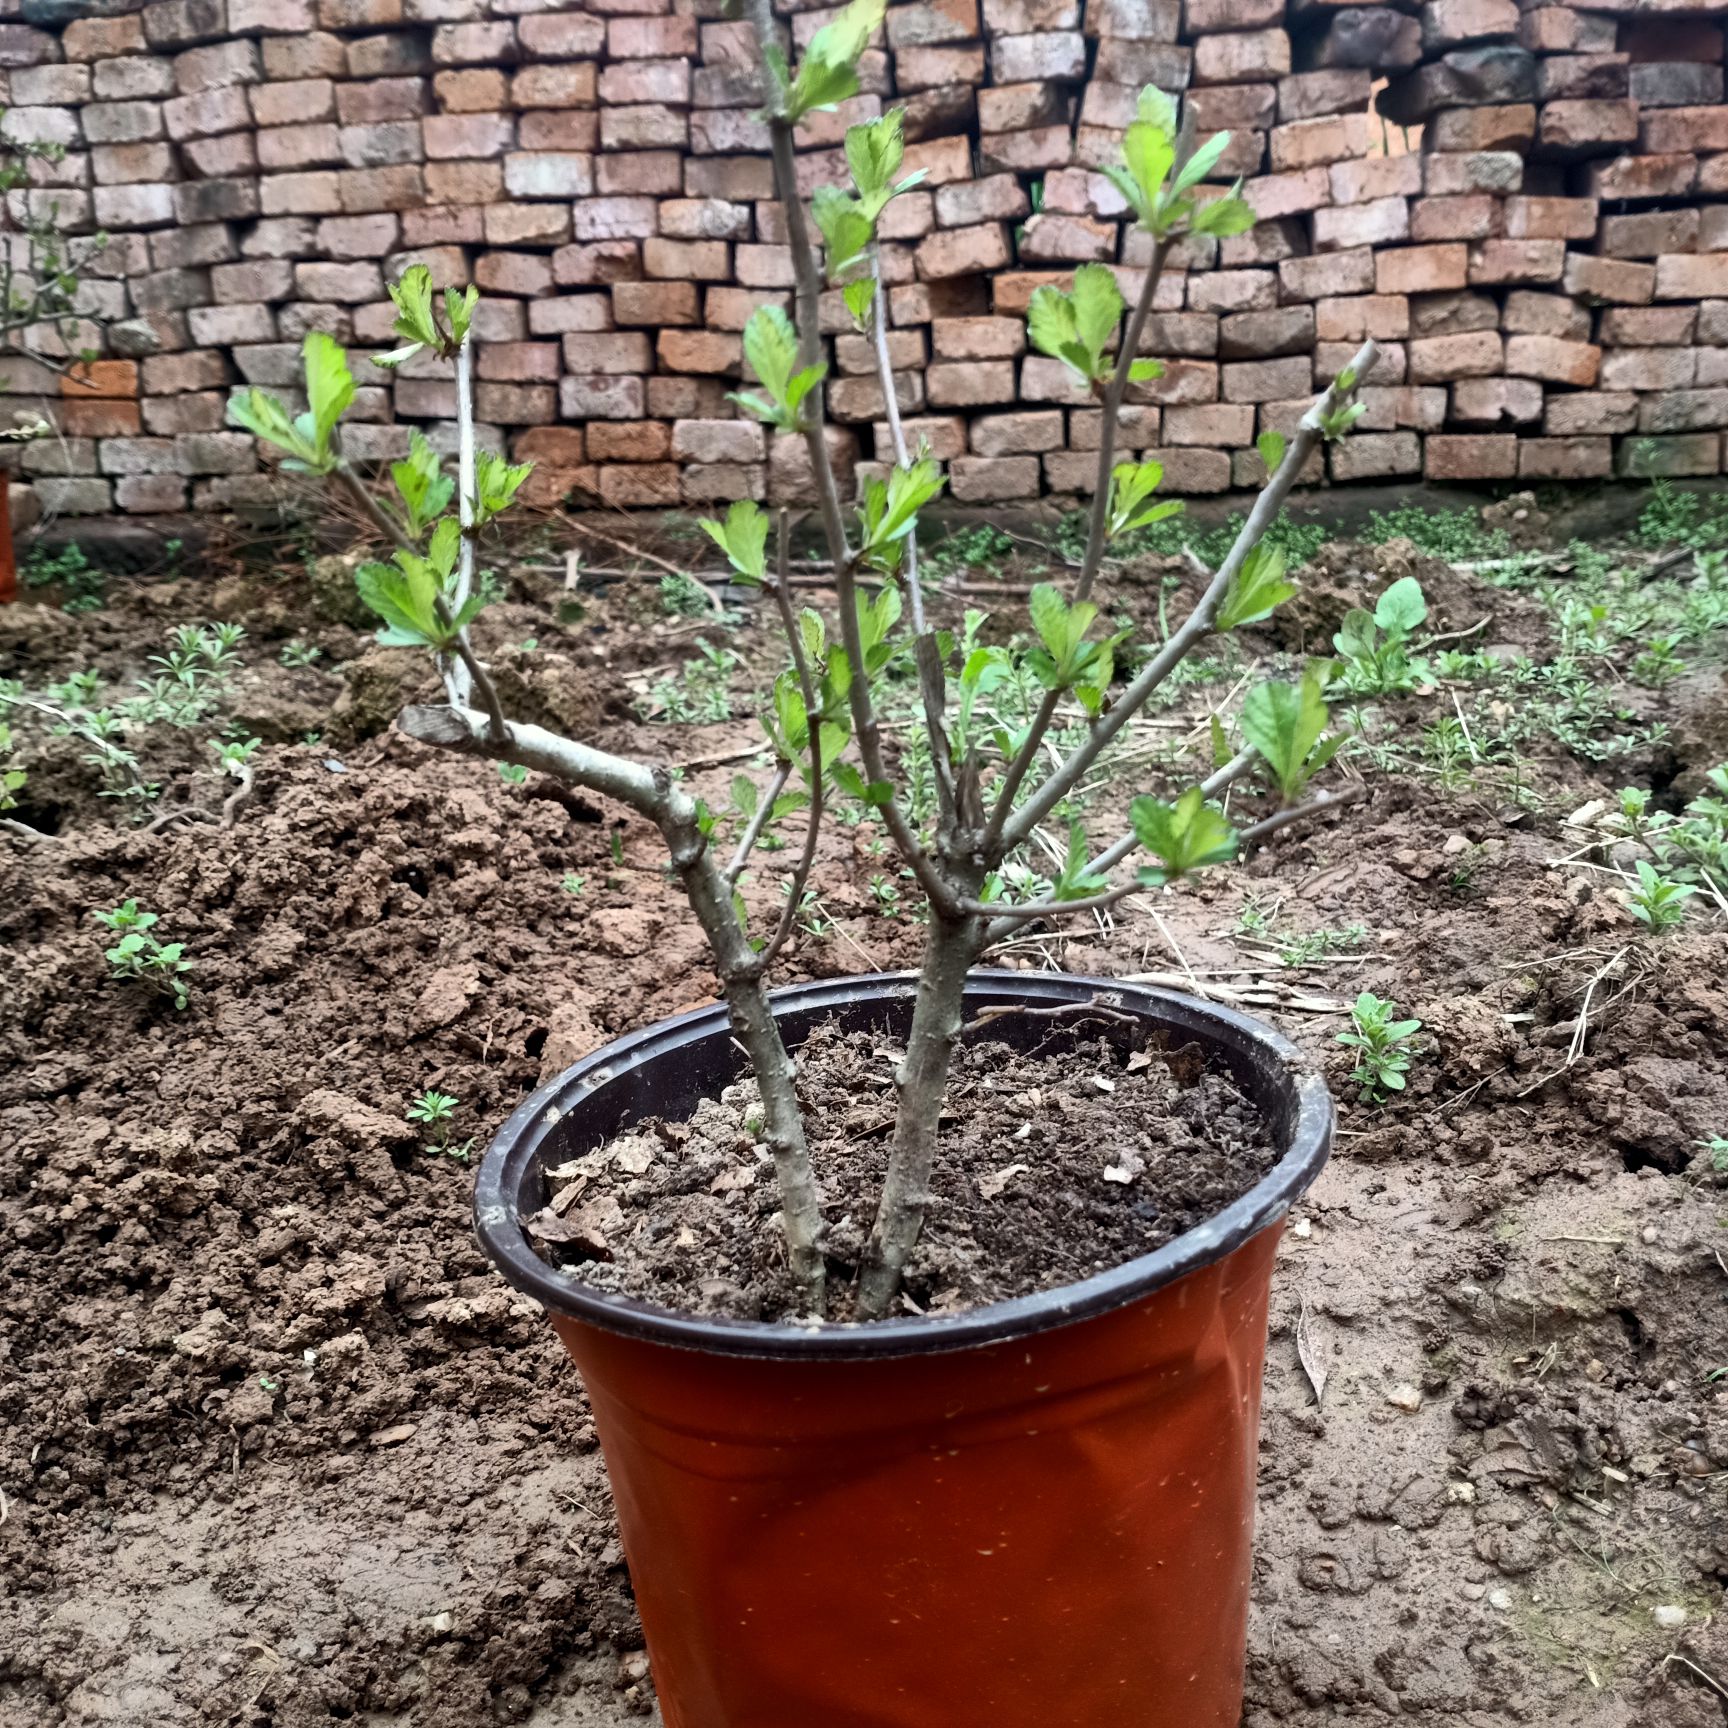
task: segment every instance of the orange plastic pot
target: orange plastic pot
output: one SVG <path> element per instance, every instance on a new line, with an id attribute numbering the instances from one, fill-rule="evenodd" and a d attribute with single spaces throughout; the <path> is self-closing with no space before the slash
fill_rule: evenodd
<path id="1" fill-rule="evenodd" d="M 699 1317 L 600 1292 L 537 1258 L 519 1222 L 545 1203 L 544 1170 L 651 1112 L 681 1115 L 736 1076 L 737 1060 L 720 1007 L 665 1022 L 606 1047 L 537 1093 L 506 1123 L 479 1170 L 475 1214 L 482 1244 L 511 1284 L 540 1298 L 579 1369 L 593 1403 L 666 1728 L 1235 1728 L 1241 1708 L 1261 1379 L 1272 1263 L 1283 1216 L 1325 1163 L 1333 1128 L 1330 1096 L 1285 1040 L 1248 1017 L 1170 993 L 1063 975 L 979 972 L 968 982 L 968 1007 L 1084 1003 L 1097 995 L 1217 1054 L 1269 1117 L 1283 1156 L 1268 1176 L 1223 1212 L 1155 1253 L 1078 1284 L 946 1318 L 909 1316 L 868 1326 L 774 1325 Z M 829 1017 L 904 1034 L 913 986 L 905 976 L 866 976 L 779 991 L 775 1010 L 792 1045 Z M 1049 1041 L 1047 1018 L 1019 1022 L 1027 1038 Z M 991 1037 L 1014 1036 L 1013 1016 L 992 1020 Z"/>

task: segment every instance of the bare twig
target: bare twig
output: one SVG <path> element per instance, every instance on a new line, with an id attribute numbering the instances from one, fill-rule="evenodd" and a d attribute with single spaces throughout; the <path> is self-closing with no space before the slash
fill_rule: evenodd
<path id="1" fill-rule="evenodd" d="M 760 975 L 770 965 L 790 936 L 816 853 L 824 807 L 824 775 L 817 685 L 792 608 L 786 578 L 789 559 L 789 524 L 784 511 L 779 518 L 778 551 L 778 576 L 774 586 L 775 601 L 786 633 L 804 704 L 810 756 L 810 785 L 805 837 L 775 932 L 756 957 Z"/>
<path id="2" fill-rule="evenodd" d="M 770 817 L 773 807 L 783 792 L 790 776 L 791 766 L 789 761 L 781 760 L 776 763 L 775 775 L 767 791 L 759 797 L 758 804 L 738 842 L 731 861 L 725 872 L 727 880 L 732 883 L 736 882 Z"/>
<path id="3" fill-rule="evenodd" d="M 1317 815 L 1328 809 L 1339 807 L 1358 801 L 1364 794 L 1364 788 L 1359 783 L 1334 791 L 1324 791 L 1309 800 L 1281 811 L 1241 831 L 1239 837 L 1241 844 L 1245 847 L 1259 844 L 1288 825 Z"/>

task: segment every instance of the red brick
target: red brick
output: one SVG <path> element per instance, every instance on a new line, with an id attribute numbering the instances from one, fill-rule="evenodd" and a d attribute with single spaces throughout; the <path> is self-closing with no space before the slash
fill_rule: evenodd
<path id="1" fill-rule="evenodd" d="M 1464 378 L 1496 375 L 1504 369 L 1504 341 L 1498 332 L 1478 331 L 1461 334 L 1414 339 L 1409 343 L 1408 350 L 1411 381 L 1418 383 L 1444 382 Z"/>
<path id="2" fill-rule="evenodd" d="M 1375 291 L 1380 294 L 1427 294 L 1463 288 L 1468 278 L 1468 251 L 1462 243 L 1455 243 L 1384 251 L 1375 254 Z"/>
<path id="3" fill-rule="evenodd" d="M 1484 239 L 1496 233 L 1500 225 L 1502 201 L 1488 193 L 1445 197 L 1426 197 L 1415 200 L 1410 211 L 1410 239 L 1419 243 Z"/>
<path id="4" fill-rule="evenodd" d="M 1507 198 L 1505 206 L 1505 233 L 1511 239 L 1528 239 L 1589 240 L 1595 236 L 1599 209 L 1596 200 L 1587 198 L 1531 197 L 1518 196 Z"/>
<path id="5" fill-rule="evenodd" d="M 1531 424 L 1541 419 L 1546 394 L 1539 381 L 1527 378 L 1486 377 L 1460 380 L 1452 385 L 1450 419 L 1457 424 L 1467 426 L 1497 426 L 1502 423 Z"/>
<path id="6" fill-rule="evenodd" d="M 1588 390 L 1596 381 L 1602 357 L 1601 349 L 1592 344 L 1539 335 L 1512 335 L 1505 342 L 1505 369 L 1510 376 L 1531 378 Z"/>

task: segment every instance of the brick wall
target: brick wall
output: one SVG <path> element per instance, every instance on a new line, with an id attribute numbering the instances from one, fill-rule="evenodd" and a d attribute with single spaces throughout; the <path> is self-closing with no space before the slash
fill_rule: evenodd
<path id="1" fill-rule="evenodd" d="M 843 180 L 843 129 L 898 99 L 923 186 L 890 207 L 884 247 L 903 406 L 969 503 L 1079 493 L 1091 486 L 1100 419 L 1057 363 L 1025 352 L 1022 315 L 1032 288 L 1089 259 L 1118 263 L 1131 296 L 1147 249 L 1101 175 L 1143 82 L 1186 90 L 1200 129 L 1236 132 L 1219 174 L 1243 174 L 1263 223 L 1250 236 L 1184 246 L 1164 278 L 1145 346 L 1169 367 L 1127 416 L 1126 448 L 1161 452 L 1176 492 L 1214 492 L 1257 482 L 1256 432 L 1288 425 L 1365 335 L 1385 348 L 1359 434 L 1331 453 L 1329 480 L 1595 478 L 1652 465 L 1680 474 L 1719 473 L 1728 418 L 1728 128 L 1721 26 L 1680 6 L 1606 0 L 1589 9 L 1501 0 L 1433 0 L 1418 10 L 1287 0 L 917 0 L 892 5 L 858 97 L 808 130 L 804 185 Z M 16 362 L 3 369 L 13 408 L 49 403 L 63 436 L 12 456 L 52 511 L 152 513 L 268 502 L 278 490 L 248 437 L 224 427 L 225 397 L 242 383 L 293 393 L 304 333 L 323 328 L 364 354 L 389 343 L 385 277 L 414 260 L 485 291 L 476 404 L 492 441 L 539 462 L 536 496 L 636 507 L 804 495 L 802 448 L 731 414 L 745 320 L 757 304 L 789 298 L 790 265 L 758 120 L 748 31 L 707 0 L 14 0 L 0 35 L 10 130 L 67 146 L 35 197 L 57 200 L 65 227 L 114 237 L 89 288 L 93 310 L 122 321 L 84 383 Z M 387 376 L 361 364 L 350 449 L 364 459 L 398 455 L 414 425 L 447 442 L 453 390 L 433 365 Z M 831 297 L 835 452 L 849 469 L 888 449 L 871 356 Z M 792 18 L 802 43 L 827 15 L 810 9 Z"/>

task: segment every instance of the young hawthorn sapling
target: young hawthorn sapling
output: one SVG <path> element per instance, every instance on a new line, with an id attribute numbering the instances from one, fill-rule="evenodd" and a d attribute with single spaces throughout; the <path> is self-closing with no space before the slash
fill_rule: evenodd
<path id="1" fill-rule="evenodd" d="M 1148 269 L 1121 273 L 1135 292 L 1130 306 L 1112 268 L 1082 265 L 1069 289 L 1040 288 L 1027 314 L 1031 346 L 1065 363 L 1104 409 L 1090 531 L 1071 587 L 1042 586 L 1032 597 L 1030 647 L 980 646 L 972 619 L 960 643 L 928 622 L 915 562 L 919 515 L 945 482 L 928 449 L 908 447 L 889 357 L 878 232 L 882 212 L 919 177 L 904 173 L 900 112 L 848 130 L 845 155 L 853 184 L 805 199 L 797 186 L 796 130 L 858 90 L 858 60 L 883 18 L 884 0 L 855 0 L 816 32 L 795 68 L 767 0 L 744 0 L 765 73 L 767 125 L 795 280 L 794 316 L 770 306 L 751 316 L 742 343 L 751 378 L 735 399 L 742 411 L 805 447 L 838 602 L 832 615 L 793 606 L 786 525 L 746 499 L 704 526 L 740 582 L 761 586 L 776 608 L 790 650 L 764 719 L 775 762 L 770 782 L 717 813 L 691 797 L 663 765 L 635 760 L 508 718 L 469 632 L 484 603 L 470 581 L 474 536 L 527 472 L 474 454 L 468 391 L 474 291 L 434 303 L 426 270 L 414 266 L 392 290 L 404 345 L 380 362 L 427 350 L 456 366 L 461 453 L 454 491 L 425 442 L 393 470 L 394 499 L 375 498 L 342 454 L 339 421 L 354 388 L 341 351 L 328 337 L 308 337 L 308 412 L 296 419 L 258 390 L 240 399 L 235 418 L 284 450 L 288 466 L 344 489 L 395 547 L 393 563 L 360 568 L 360 595 L 385 622 L 385 639 L 428 647 L 444 676 L 445 703 L 407 708 L 398 724 L 419 741 L 535 770 L 620 802 L 653 823 L 706 937 L 735 1033 L 753 1068 L 778 1181 L 789 1270 L 806 1316 L 828 1315 L 822 1214 L 790 1061 L 769 1005 L 769 971 L 813 904 L 808 882 L 823 819 L 838 797 L 874 812 L 893 844 L 926 935 L 881 1194 L 848 1316 L 866 1320 L 890 1313 L 922 1226 L 965 976 L 985 949 L 1036 920 L 1099 908 L 1182 879 L 1349 795 L 1308 789 L 1331 755 L 1318 676 L 1253 697 L 1241 748 L 1198 784 L 1134 798 L 1125 833 L 1095 852 L 1073 815 L 1078 788 L 1158 689 L 1203 640 L 1264 618 L 1294 590 L 1267 532 L 1317 447 L 1349 433 L 1357 384 L 1377 357 L 1371 342 L 1314 402 L 1292 435 L 1261 439 L 1267 479 L 1236 539 L 1185 617 L 1123 675 L 1125 636 L 1100 630 L 1094 592 L 1110 542 L 1182 507 L 1156 496 L 1163 474 L 1157 462 L 1115 460 L 1119 414 L 1160 367 L 1139 351 L 1166 257 L 1182 237 L 1241 234 L 1255 220 L 1239 188 L 1209 183 L 1228 138 L 1188 150 L 1171 99 L 1147 88 L 1111 176 L 1151 243 Z M 877 354 L 895 461 L 847 511 L 825 441 L 824 282 Z M 801 826 L 775 914 L 754 931 L 739 883 L 766 833 L 781 820 Z M 923 720 L 900 761 L 890 758 L 877 693 L 901 671 L 916 681 Z M 1243 830 L 1232 827 L 1215 800 L 1264 764 L 1285 807 Z M 1053 823 L 1068 832 L 1067 862 L 1048 891 L 1016 901 L 1006 891 Z M 997 722 L 983 693 L 1014 678 L 1038 693 L 1024 726 Z M 1051 748 L 1057 721 L 1082 731 L 1073 748 Z M 1113 873 L 1141 850 L 1152 861 L 1125 883 Z M 913 763 L 929 776 L 928 810 L 913 795 Z"/>

